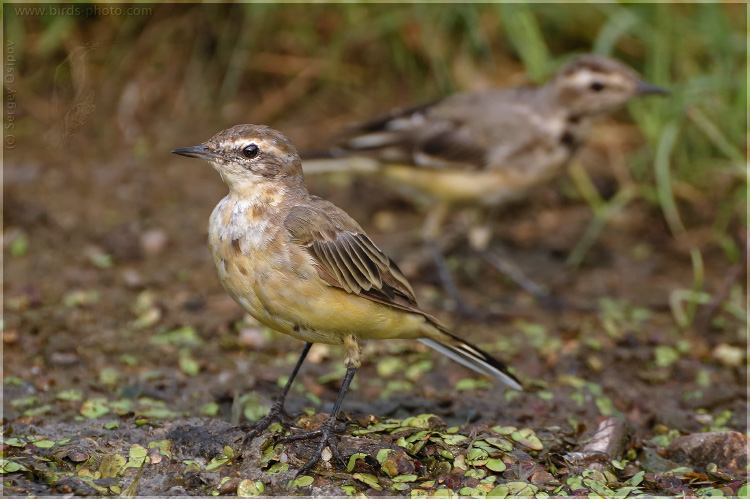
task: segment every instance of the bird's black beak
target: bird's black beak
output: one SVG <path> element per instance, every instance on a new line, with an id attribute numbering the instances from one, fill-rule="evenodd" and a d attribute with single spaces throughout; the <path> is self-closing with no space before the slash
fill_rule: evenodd
<path id="1" fill-rule="evenodd" d="M 187 147 L 175 149 L 171 151 L 172 153 L 189 157 L 197 158 L 207 160 L 209 161 L 215 159 L 217 159 L 221 156 L 207 146 L 202 145 L 200 146 Z"/>
<path id="2" fill-rule="evenodd" d="M 665 95 L 669 95 L 671 92 L 663 88 L 642 80 L 637 82 L 636 89 L 636 94 L 640 95 L 653 94 Z"/>

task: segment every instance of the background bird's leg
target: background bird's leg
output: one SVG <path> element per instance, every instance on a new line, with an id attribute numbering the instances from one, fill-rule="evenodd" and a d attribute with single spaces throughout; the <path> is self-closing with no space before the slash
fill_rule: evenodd
<path id="1" fill-rule="evenodd" d="M 296 476 L 301 476 L 308 471 L 320 460 L 325 447 L 329 447 L 333 455 L 340 464 L 346 464 L 338 449 L 338 443 L 335 436 L 335 422 L 344 398 L 354 376 L 360 366 L 360 351 L 358 341 L 354 335 L 347 335 L 343 341 L 346 349 L 345 358 L 345 363 L 347 371 L 338 395 L 329 416 L 323 423 L 319 429 L 302 433 L 279 438 L 278 442 L 286 442 L 309 439 L 319 437 L 319 443 L 309 460 L 298 471 Z"/>
<path id="2" fill-rule="evenodd" d="M 434 264 L 437 270 L 439 279 L 443 287 L 455 304 L 455 312 L 458 320 L 469 318 L 467 319 L 483 320 L 487 318 L 487 314 L 475 309 L 467 304 L 462 298 L 454 279 L 448 267 L 439 241 L 444 225 L 444 223 L 451 209 L 451 205 L 442 201 L 436 206 L 434 210 L 429 212 L 425 221 L 423 233 L 424 242 L 430 252 Z"/>
<path id="3" fill-rule="evenodd" d="M 485 250 L 481 253 L 486 262 L 500 272 L 508 277 L 520 287 L 538 299 L 545 299 L 550 297 L 549 292 L 544 289 L 525 275 L 519 267 L 510 259 L 505 251 L 500 245 L 494 248 Z"/>
<path id="4" fill-rule="evenodd" d="M 564 300 L 553 296 L 538 284 L 525 275 L 521 268 L 509 257 L 506 251 L 501 244 L 497 244 L 493 247 L 490 246 L 491 233 L 491 225 L 496 219 L 500 207 L 492 207 L 485 215 L 485 227 L 482 235 L 490 235 L 481 238 L 480 244 L 472 244 L 472 249 L 479 252 L 485 261 L 502 274 L 509 278 L 520 287 L 531 295 L 543 306 L 550 308 L 561 308 L 567 305 Z"/>
<path id="5" fill-rule="evenodd" d="M 266 416 L 253 425 L 252 429 L 245 436 L 243 440 L 243 447 L 274 422 L 279 421 L 285 424 L 291 424 L 294 422 L 292 417 L 288 414 L 284 408 L 285 399 L 299 370 L 305 359 L 313 343 L 307 342 L 294 368 L 281 393 Z"/>

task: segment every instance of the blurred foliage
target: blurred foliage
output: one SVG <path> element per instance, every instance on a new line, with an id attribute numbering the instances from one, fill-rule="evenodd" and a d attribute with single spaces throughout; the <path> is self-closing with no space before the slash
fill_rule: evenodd
<path id="1" fill-rule="evenodd" d="M 97 139 L 86 146 L 103 154 L 121 142 L 145 158 L 159 140 L 189 131 L 201 136 L 235 122 L 262 122 L 294 130 L 308 129 L 307 135 L 322 140 L 345 124 L 397 106 L 431 99 L 454 91 L 545 80 L 567 57 L 577 52 L 593 51 L 618 57 L 642 72 L 648 80 L 672 90 L 670 98 L 637 100 L 629 108 L 647 143 L 633 149 L 626 160 L 639 196 L 661 207 L 672 232 L 678 237 L 699 225 L 711 227 L 710 234 L 689 246 L 719 245 L 732 262 L 741 258 L 737 234 L 746 224 L 746 6 L 741 4 L 620 4 L 616 3 L 544 4 L 139 4 L 115 6 L 99 3 L 70 5 L 78 10 L 69 16 L 44 5 L 4 4 L 5 37 L 14 42 L 18 59 L 15 86 L 21 108 L 16 124 L 20 140 L 44 131 L 48 141 L 66 143 L 84 125 Z M 517 77 L 525 67 L 528 81 Z M 20 9 L 41 8 L 36 14 Z M 110 14 L 117 7 L 124 15 Z"/>

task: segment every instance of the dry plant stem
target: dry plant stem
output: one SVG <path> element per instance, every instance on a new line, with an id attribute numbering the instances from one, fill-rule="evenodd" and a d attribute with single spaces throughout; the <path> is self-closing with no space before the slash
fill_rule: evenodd
<path id="1" fill-rule="evenodd" d="M 607 456 L 609 460 L 618 460 L 622 455 L 626 447 L 628 436 L 628 430 L 624 421 L 618 418 L 610 417 L 600 423 L 593 437 L 582 449 L 582 453 L 587 454 L 603 454 Z M 603 472 L 606 467 L 602 462 L 592 462 L 587 468 L 596 469 Z"/>
<path id="2" fill-rule="evenodd" d="M 307 342 L 290 376 L 281 393 L 267 415 L 256 423 L 250 431 L 244 437 L 242 446 L 244 447 L 273 423 L 278 421 L 283 424 L 290 425 L 294 423 L 293 418 L 285 411 L 284 406 L 285 399 L 297 374 L 307 355 L 313 343 Z"/>
<path id="3" fill-rule="evenodd" d="M 696 329 L 707 333 L 711 325 L 711 321 L 716 315 L 725 299 L 728 297 L 732 287 L 742 274 L 744 269 L 742 264 L 736 264 L 729 268 L 725 275 L 721 285 L 718 290 L 714 293 L 712 301 L 697 313 L 696 322 Z"/>

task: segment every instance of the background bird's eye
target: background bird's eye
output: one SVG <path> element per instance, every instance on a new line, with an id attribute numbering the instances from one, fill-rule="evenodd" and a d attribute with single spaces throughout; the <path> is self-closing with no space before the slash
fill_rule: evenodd
<path id="1" fill-rule="evenodd" d="M 242 149 L 242 153 L 246 158 L 251 159 L 257 157 L 260 151 L 259 147 L 255 144 L 250 144 L 248 145 Z"/>
<path id="2" fill-rule="evenodd" d="M 590 89 L 596 92 L 601 91 L 603 88 L 604 90 L 604 84 L 600 82 L 597 81 L 592 83 L 591 82 Z"/>

